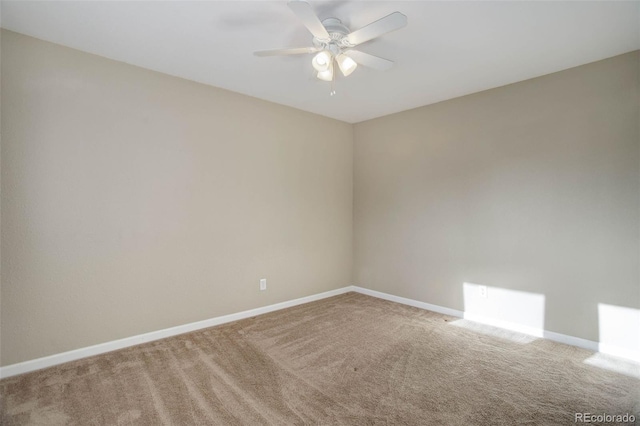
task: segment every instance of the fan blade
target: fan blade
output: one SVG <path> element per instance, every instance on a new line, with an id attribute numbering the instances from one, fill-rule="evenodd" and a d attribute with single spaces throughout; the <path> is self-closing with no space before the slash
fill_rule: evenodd
<path id="1" fill-rule="evenodd" d="M 393 66 L 394 62 L 386 59 L 382 58 L 363 52 L 356 50 L 349 50 L 343 53 L 350 57 L 359 64 L 371 68 L 384 71 L 389 69 Z"/>
<path id="2" fill-rule="evenodd" d="M 326 29 L 318 18 L 310 4 L 302 0 L 292 0 L 287 4 L 290 8 L 302 22 L 305 27 L 309 30 L 314 37 L 321 40 L 329 40 L 330 37 Z"/>
<path id="3" fill-rule="evenodd" d="M 385 34 L 401 28 L 407 25 L 407 17 L 403 14 L 399 12 L 395 12 L 351 33 L 347 37 L 347 39 L 351 45 L 355 46 Z"/>
<path id="4" fill-rule="evenodd" d="M 254 52 L 254 55 L 263 57 L 264 56 L 282 56 L 304 54 L 313 53 L 318 51 L 321 49 L 314 47 L 301 47 L 303 48 L 298 48 L 278 49 L 258 51 Z"/>

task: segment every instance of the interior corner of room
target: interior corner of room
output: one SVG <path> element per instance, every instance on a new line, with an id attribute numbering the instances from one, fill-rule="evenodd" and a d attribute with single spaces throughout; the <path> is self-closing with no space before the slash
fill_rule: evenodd
<path id="1" fill-rule="evenodd" d="M 15 366 L 65 354 L 78 357 L 96 353 L 113 341 L 123 346 L 289 306 L 346 291 L 355 291 L 640 360 L 640 246 L 639 51 L 632 52 L 489 90 L 361 122 L 349 123 L 155 72 L 2 29 L 1 278 L 1 366 L 5 372 Z"/>

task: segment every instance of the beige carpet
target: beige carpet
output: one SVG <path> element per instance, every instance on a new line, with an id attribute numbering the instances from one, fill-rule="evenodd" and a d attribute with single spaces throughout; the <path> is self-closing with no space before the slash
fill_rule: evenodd
<path id="1" fill-rule="evenodd" d="M 640 412 L 640 380 L 584 363 L 594 353 L 544 340 L 529 340 L 523 336 L 514 341 L 468 328 L 454 318 L 353 293 L 340 296 L 217 327 L 137 346 L 0 381 L 2 404 L 1 424 L 148 425 L 360 424 L 427 425 L 574 424 L 574 412 L 621 414 Z"/>

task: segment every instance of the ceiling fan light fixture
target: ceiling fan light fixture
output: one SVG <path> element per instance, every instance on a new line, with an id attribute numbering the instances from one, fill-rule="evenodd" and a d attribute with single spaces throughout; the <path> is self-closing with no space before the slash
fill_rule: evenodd
<path id="1" fill-rule="evenodd" d="M 349 75 L 360 65 L 379 70 L 387 70 L 393 65 L 393 61 L 382 58 L 357 50 L 352 49 L 359 45 L 401 28 L 407 25 L 407 17 L 399 12 L 394 12 L 356 30 L 351 32 L 338 18 L 332 17 L 321 20 L 307 0 L 289 0 L 288 5 L 291 10 L 313 36 L 312 42 L 314 46 L 270 50 L 254 52 L 255 56 L 270 56 L 295 55 L 313 53 L 312 65 L 316 72 L 316 78 L 333 83 L 336 78 L 336 65 L 345 77 Z M 335 89 L 330 93 L 335 95 Z"/>
<path id="2" fill-rule="evenodd" d="M 313 57 L 312 64 L 315 70 L 319 72 L 325 72 L 330 69 L 332 60 L 332 53 L 326 50 L 323 50 Z"/>
<path id="3" fill-rule="evenodd" d="M 330 82 L 332 81 L 334 76 L 333 71 L 333 67 L 329 66 L 328 70 L 323 71 L 319 71 L 317 74 L 317 78 L 324 81 Z"/>
<path id="4" fill-rule="evenodd" d="M 351 58 L 344 54 L 340 54 L 335 58 L 342 73 L 345 77 L 350 75 L 357 67 L 358 64 Z"/>

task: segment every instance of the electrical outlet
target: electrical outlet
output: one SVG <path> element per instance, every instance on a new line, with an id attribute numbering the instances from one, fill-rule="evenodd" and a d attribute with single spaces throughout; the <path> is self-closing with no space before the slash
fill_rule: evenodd
<path id="1" fill-rule="evenodd" d="M 480 297 L 485 298 L 487 298 L 488 297 L 487 286 L 482 285 L 478 287 L 480 288 L 479 289 Z"/>
<path id="2" fill-rule="evenodd" d="M 266 278 L 264 279 L 260 279 L 260 290 L 263 291 L 267 289 L 267 282 Z"/>

